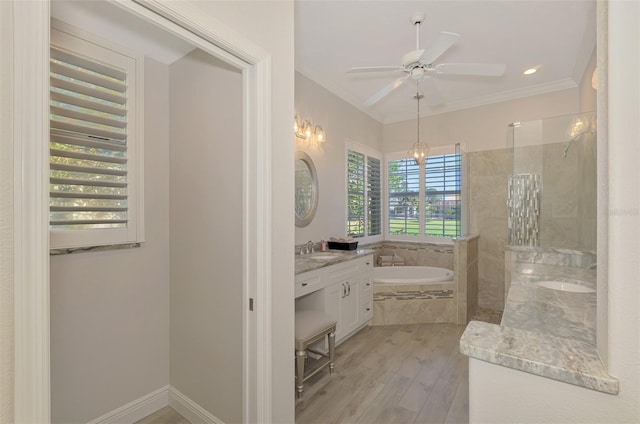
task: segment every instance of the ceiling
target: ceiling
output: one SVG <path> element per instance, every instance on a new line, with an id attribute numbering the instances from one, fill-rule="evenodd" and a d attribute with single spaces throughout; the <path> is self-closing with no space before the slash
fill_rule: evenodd
<path id="1" fill-rule="evenodd" d="M 430 107 L 424 102 L 420 103 L 421 116 L 425 116 L 575 87 L 579 83 L 596 43 L 595 0 L 551 1 L 536 0 L 408 1 L 339 1 L 297 0 L 295 4 L 295 56 L 296 70 L 384 124 L 416 118 L 416 82 L 410 79 L 371 107 L 364 105 L 367 99 L 403 74 L 396 72 L 366 73 L 346 73 L 351 67 L 389 65 L 400 65 L 402 56 L 416 48 L 416 30 L 409 17 L 416 12 L 424 12 L 427 18 L 420 26 L 420 48 L 425 48 L 442 31 L 458 33 L 461 38 L 434 63 L 472 62 L 506 64 L 506 71 L 502 77 L 473 77 L 429 74 L 444 100 L 440 106 Z M 529 67 L 538 67 L 538 72 L 528 77 L 521 73 Z M 422 82 L 420 92 L 426 88 Z"/>

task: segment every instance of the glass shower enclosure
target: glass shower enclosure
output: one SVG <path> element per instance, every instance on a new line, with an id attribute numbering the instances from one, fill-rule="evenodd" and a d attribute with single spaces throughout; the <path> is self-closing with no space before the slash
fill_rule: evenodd
<path id="1" fill-rule="evenodd" d="M 510 124 L 508 128 L 508 140 L 513 152 L 513 171 L 508 181 L 507 201 L 508 209 L 508 246 L 530 246 L 587 251 L 596 251 L 596 194 L 597 190 L 596 167 L 596 112 L 590 112 Z"/>

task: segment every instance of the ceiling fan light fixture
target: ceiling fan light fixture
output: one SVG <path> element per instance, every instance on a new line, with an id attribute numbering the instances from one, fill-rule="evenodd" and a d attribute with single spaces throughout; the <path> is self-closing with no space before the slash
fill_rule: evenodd
<path id="1" fill-rule="evenodd" d="M 523 70 L 523 75 L 527 76 L 536 73 L 538 68 L 537 67 L 533 67 L 528 69 L 527 68 L 524 72 Z"/>
<path id="2" fill-rule="evenodd" d="M 415 80 L 419 80 L 423 78 L 425 73 L 424 69 L 420 67 L 415 67 L 411 72 L 411 78 Z"/>

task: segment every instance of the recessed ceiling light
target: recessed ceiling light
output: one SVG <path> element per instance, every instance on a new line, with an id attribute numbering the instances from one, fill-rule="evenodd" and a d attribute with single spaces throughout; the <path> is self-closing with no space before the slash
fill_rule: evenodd
<path id="1" fill-rule="evenodd" d="M 537 68 L 529 68 L 522 73 L 525 75 L 531 75 L 537 72 Z"/>

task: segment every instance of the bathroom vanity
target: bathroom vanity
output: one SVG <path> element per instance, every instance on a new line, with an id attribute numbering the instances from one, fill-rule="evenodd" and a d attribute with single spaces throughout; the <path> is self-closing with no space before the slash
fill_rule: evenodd
<path id="1" fill-rule="evenodd" d="M 618 379 L 609 374 L 597 350 L 596 335 L 596 296 L 595 255 L 582 252 L 538 247 L 507 247 L 506 252 L 507 274 L 510 281 L 502 323 L 498 325 L 475 321 L 469 323 L 460 341 L 460 351 L 469 357 L 469 422 L 533 422 L 537 423 L 608 422 L 609 409 L 605 407 L 612 396 L 618 394 L 620 389 Z M 580 409 L 573 408 L 576 399 L 589 399 Z"/>
<path id="2" fill-rule="evenodd" d="M 368 324 L 373 316 L 373 285 L 372 280 L 373 258 L 373 250 L 358 250 L 356 251 L 337 251 L 319 252 L 307 255 L 296 256 L 296 271 L 295 288 L 296 310 L 307 309 L 324 311 L 336 319 L 337 323 L 336 334 L 337 345 Z"/>

